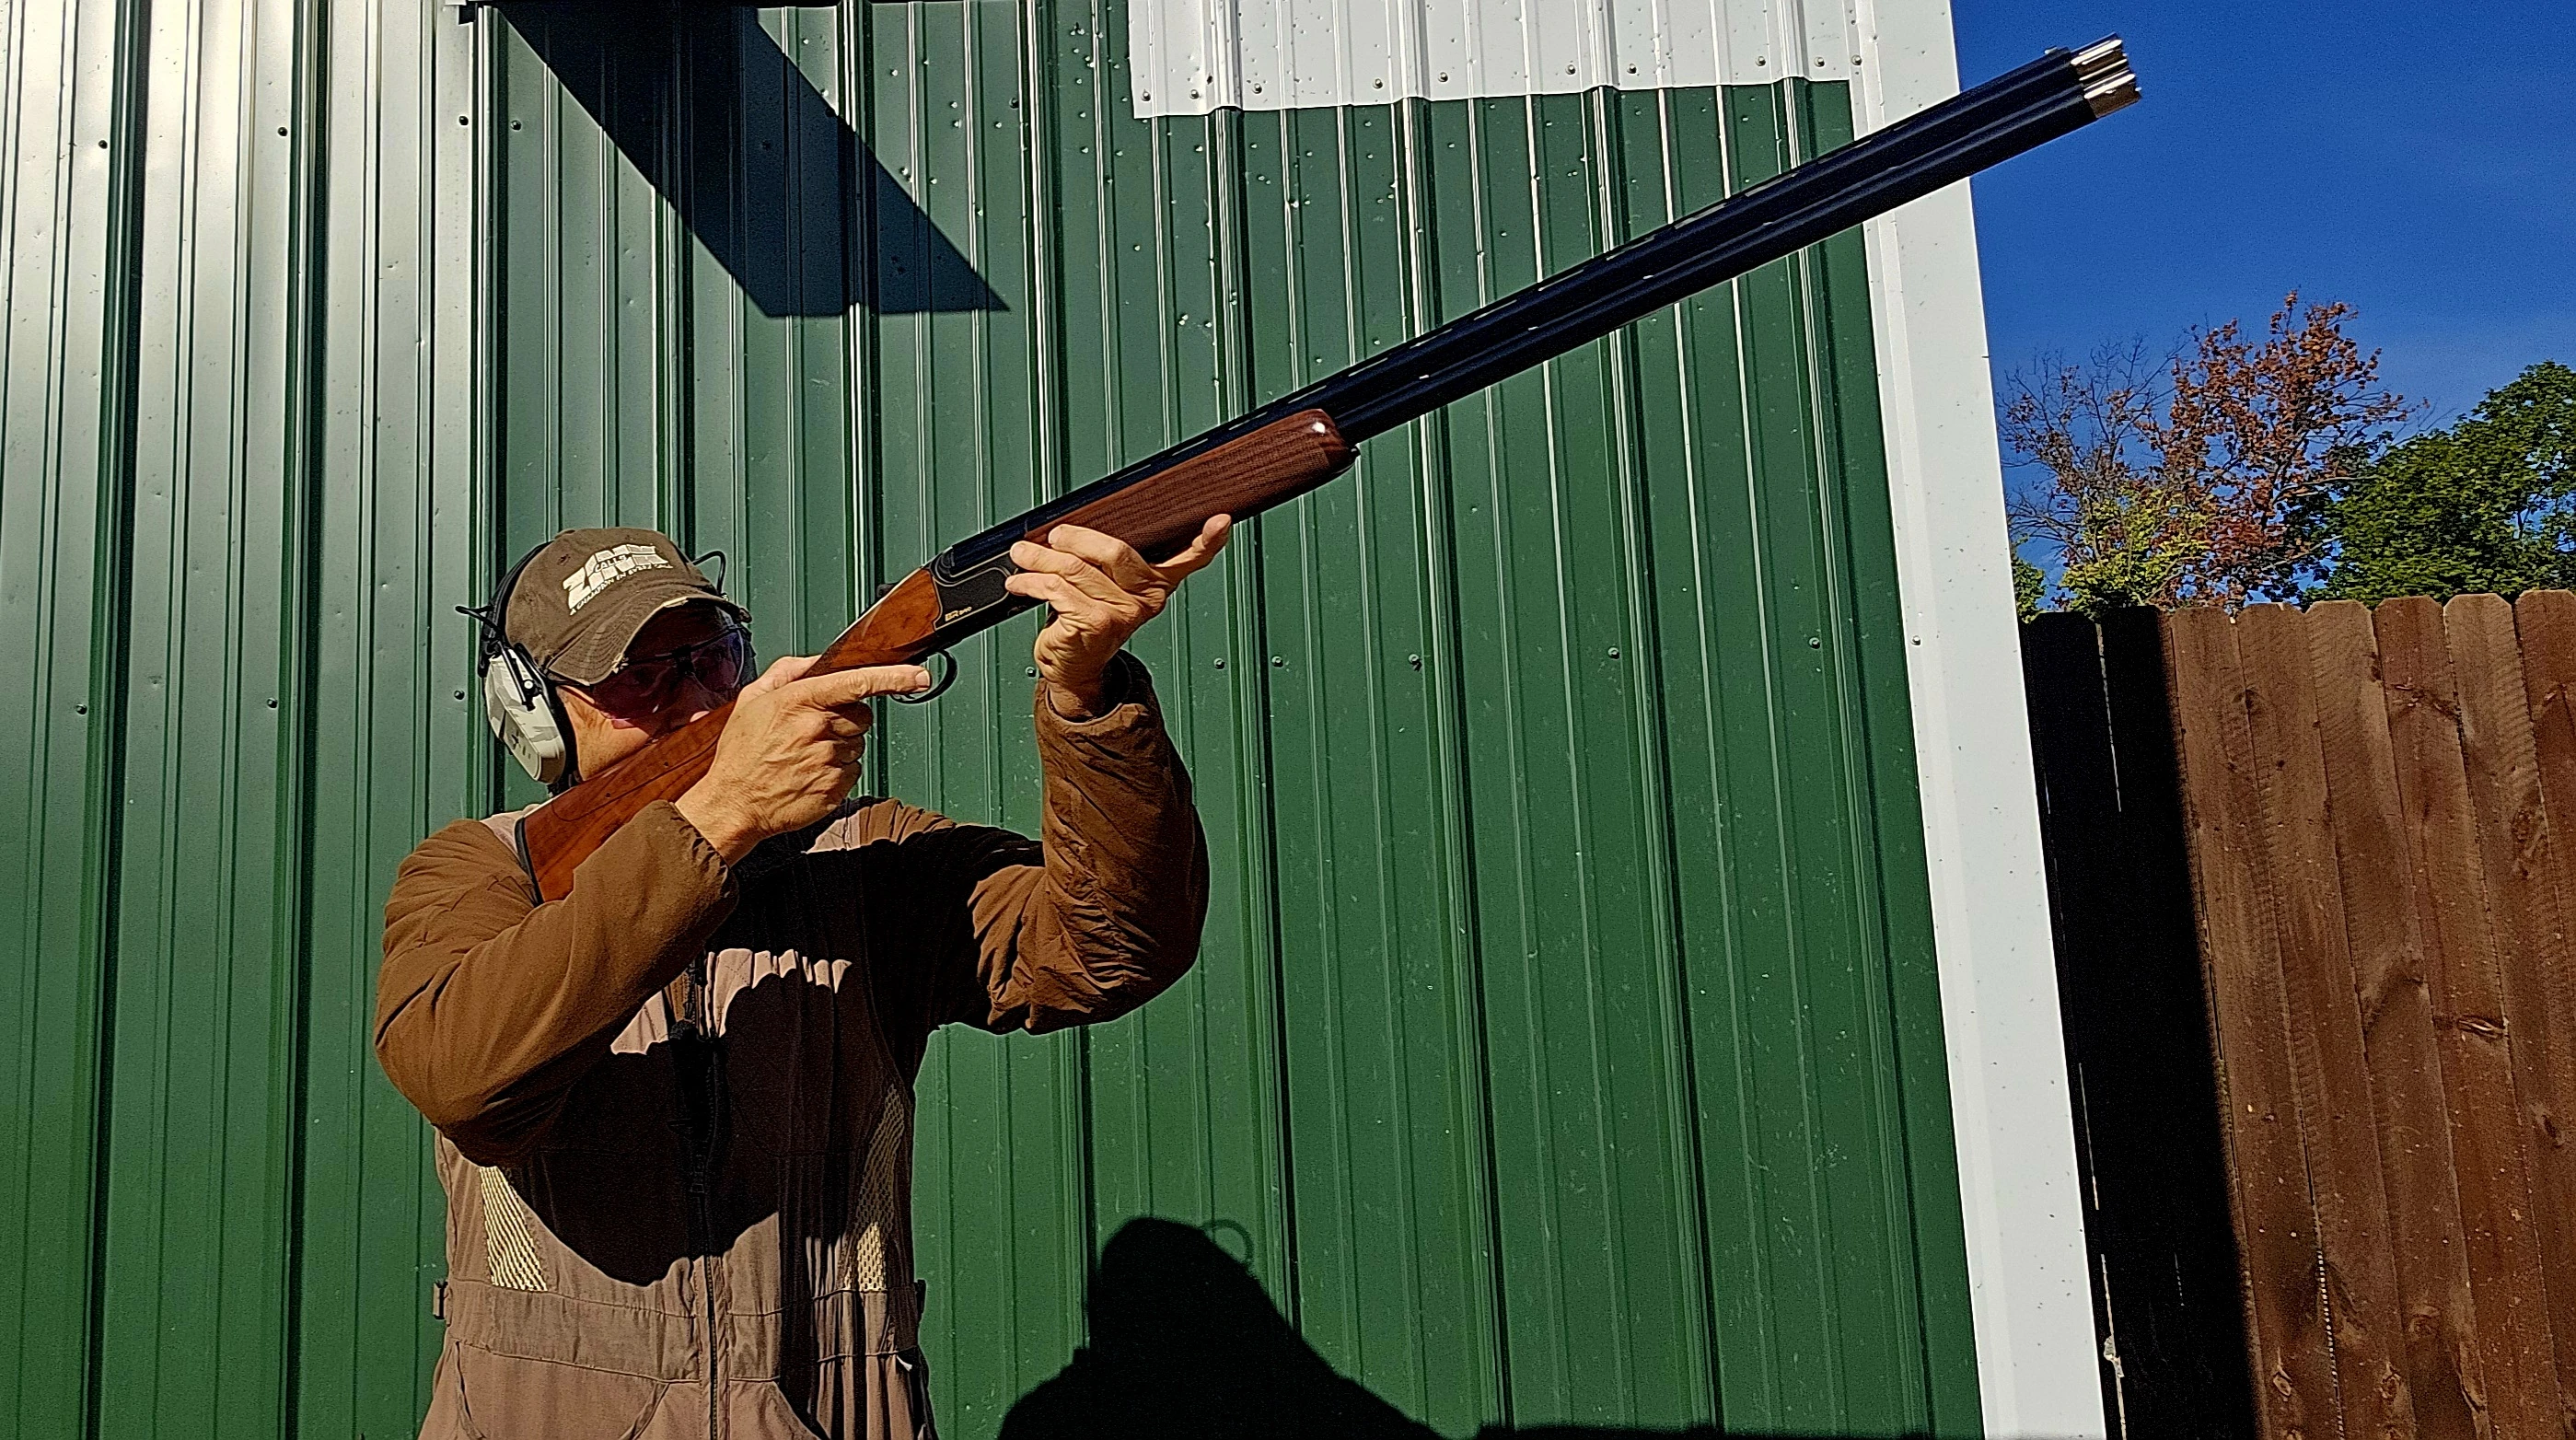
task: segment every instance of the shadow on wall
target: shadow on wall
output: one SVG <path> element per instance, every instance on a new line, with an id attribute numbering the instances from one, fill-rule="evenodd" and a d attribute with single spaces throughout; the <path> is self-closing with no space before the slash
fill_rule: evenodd
<path id="1" fill-rule="evenodd" d="M 1289 1325 L 1248 1270 L 1197 1228 L 1165 1220 L 1137 1219 L 1122 1227 L 1105 1247 L 1090 1290 L 1090 1339 L 1061 1373 L 1030 1391 L 1007 1413 L 1000 1440 L 1263 1440 L 1331 1436 L 1349 1440 L 1437 1440 L 1437 1434 L 1329 1366 Z M 1523 1429 L 1488 1427 L 1478 1440 L 1643 1440 L 1657 1436 L 1713 1440 L 1724 1432 L 1706 1427 L 1669 1431 L 1547 1426 Z"/>
<path id="2" fill-rule="evenodd" d="M 631 0 L 511 0 L 496 7 L 756 307 L 769 316 L 838 316 L 861 304 L 883 314 L 1008 308 L 760 24 L 756 10 L 726 6 L 670 7 Z"/>

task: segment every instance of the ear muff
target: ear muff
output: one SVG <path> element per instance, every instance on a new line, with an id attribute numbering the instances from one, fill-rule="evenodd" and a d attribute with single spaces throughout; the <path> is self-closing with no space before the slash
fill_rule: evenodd
<path id="1" fill-rule="evenodd" d="M 568 787 L 579 779 L 568 726 L 553 686 L 531 655 L 508 639 L 504 627 L 507 604 L 519 575 L 545 546 L 541 545 L 528 552 L 502 576 L 489 603 L 480 610 L 460 606 L 459 611 L 477 620 L 482 629 L 477 661 L 487 722 L 494 735 L 529 775 L 556 791 Z"/>
<path id="2" fill-rule="evenodd" d="M 494 734 L 526 772 L 549 787 L 568 782 L 570 749 L 551 686 L 518 646 L 505 645 L 481 667 L 487 723 Z"/>

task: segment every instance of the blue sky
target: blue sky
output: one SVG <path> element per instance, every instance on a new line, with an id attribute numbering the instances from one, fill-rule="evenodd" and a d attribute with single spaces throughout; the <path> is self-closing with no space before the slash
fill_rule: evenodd
<path id="1" fill-rule="evenodd" d="M 2180 3 L 2176 0 L 1952 0 L 1963 82 L 1973 84 L 2040 53 L 2117 32 L 2128 41 L 2146 101 L 1973 181 L 1991 350 L 1999 378 L 2048 348 L 2079 357 L 2099 343 L 2142 335 L 2161 348 L 2188 327 L 2243 316 L 2256 331 L 2287 290 L 2358 306 L 2357 338 L 2382 350 L 2383 379 L 2447 418 L 2542 357 L 2576 364 L 2576 0 Z"/>

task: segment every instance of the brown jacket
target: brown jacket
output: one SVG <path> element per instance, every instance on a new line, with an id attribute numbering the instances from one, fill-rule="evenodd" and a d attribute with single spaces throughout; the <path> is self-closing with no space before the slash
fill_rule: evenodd
<path id="1" fill-rule="evenodd" d="M 853 800 L 821 828 L 773 841 L 730 868 L 669 804 L 650 806 L 581 866 L 567 898 L 539 907 L 503 839 L 516 816 L 455 823 L 424 841 L 402 865 L 389 900 L 375 1039 L 386 1074 L 439 1130 L 435 1160 L 447 1197 L 446 1337 L 422 1436 L 516 1440 L 712 1437 L 902 1440 L 931 1434 L 917 1330 L 923 1298 L 910 1247 L 911 1093 L 930 1030 L 948 1021 L 1038 1031 L 1115 1017 L 1170 985 L 1193 960 L 1206 905 L 1205 841 L 1141 666 L 1122 659 L 1123 701 L 1102 717 L 1071 723 L 1039 698 L 1036 731 L 1045 776 L 1042 841 L 953 821 L 891 800 Z"/>

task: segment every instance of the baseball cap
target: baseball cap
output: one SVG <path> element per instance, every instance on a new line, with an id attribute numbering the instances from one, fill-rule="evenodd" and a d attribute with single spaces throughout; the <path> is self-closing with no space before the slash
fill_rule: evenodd
<path id="1" fill-rule="evenodd" d="M 564 530 L 531 558 L 512 587 L 502 625 L 507 638 L 527 651 L 543 671 L 578 685 L 596 684 L 615 669 L 638 633 L 660 611 L 691 602 L 712 602 L 748 625 L 750 613 L 728 599 L 664 535 L 644 528 L 617 527 Z"/>

